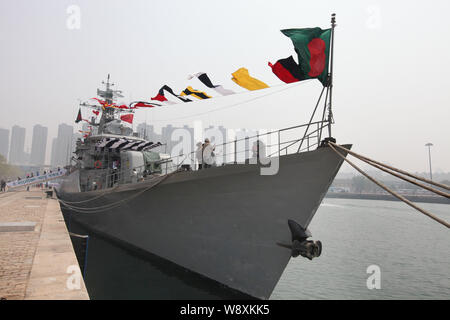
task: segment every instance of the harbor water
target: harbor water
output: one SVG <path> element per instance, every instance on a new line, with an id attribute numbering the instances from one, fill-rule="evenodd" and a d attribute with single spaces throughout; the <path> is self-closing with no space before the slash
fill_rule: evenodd
<path id="1" fill-rule="evenodd" d="M 291 260 L 270 299 L 450 299 L 450 281 L 449 277 L 450 263 L 450 234 L 446 228 L 401 202 L 374 200 L 339 199 L 325 198 L 309 228 L 315 240 L 321 240 L 323 245 L 322 256 L 311 261 L 301 257 Z M 228 298 L 235 299 L 246 298 L 236 293 L 231 293 L 214 284 L 158 258 L 123 246 L 98 235 L 90 234 L 87 258 L 82 267 L 86 267 L 85 280 L 91 299 L 217 299 Z M 450 205 L 421 203 L 419 205 L 446 220 L 450 221 Z M 369 289 L 367 283 L 369 277 L 373 276 L 373 267 L 379 270 L 379 289 Z"/>
<path id="2" fill-rule="evenodd" d="M 447 228 L 411 208 L 402 202 L 374 200 L 335 199 L 325 198 L 309 227 L 314 239 L 320 239 L 323 244 L 322 255 L 317 259 L 311 261 L 304 259 L 292 259 L 272 295 L 271 299 L 450 299 L 450 234 Z M 421 207 L 426 209 L 447 221 L 450 221 L 450 205 L 440 204 L 418 203 Z M 371 268 L 367 274 L 367 268 L 373 265 L 378 266 L 380 273 L 380 289 L 368 289 L 367 279 L 374 274 Z"/>

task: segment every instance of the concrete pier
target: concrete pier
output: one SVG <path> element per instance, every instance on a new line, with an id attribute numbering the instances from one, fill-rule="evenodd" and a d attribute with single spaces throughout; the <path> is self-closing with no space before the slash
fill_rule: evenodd
<path id="1" fill-rule="evenodd" d="M 84 300 L 89 299 L 69 236 L 63 220 L 58 201 L 51 198 L 46 198 L 44 191 L 37 189 L 29 191 L 14 191 L 0 194 L 0 298 L 10 300 L 36 299 L 41 300 Z"/>

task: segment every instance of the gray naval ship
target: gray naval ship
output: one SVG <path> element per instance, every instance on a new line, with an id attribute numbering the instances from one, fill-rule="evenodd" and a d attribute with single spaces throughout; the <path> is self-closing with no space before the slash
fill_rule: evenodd
<path id="1" fill-rule="evenodd" d="M 320 256 L 322 243 L 312 240 L 308 227 L 343 161 L 326 143 L 331 139 L 331 111 L 325 99 L 322 119 L 313 123 L 315 110 L 309 123 L 266 133 L 275 137 L 271 155 L 267 151 L 269 145 L 262 145 L 262 135 L 232 141 L 215 147 L 231 155 L 232 161 L 200 170 L 194 161 L 186 165 L 186 155 L 172 157 L 164 152 L 164 142 L 152 141 L 139 137 L 120 121 L 120 109 L 104 107 L 99 123 L 92 121 L 93 131 L 78 141 L 73 161 L 57 192 L 64 218 L 82 268 L 87 269 L 83 271 L 87 288 L 92 298 L 144 298 L 165 299 L 230 298 L 268 299 L 291 258 L 311 259 Z M 86 255 L 88 243 L 76 240 L 97 237 L 117 244 L 122 252 L 105 257 L 107 249 L 96 249 L 89 241 L 89 259 Z M 115 91 L 110 88 L 109 75 L 105 90 L 98 90 L 97 94 L 109 105 L 114 104 Z M 123 257 L 122 253 L 136 252 L 147 262 L 146 267 L 138 266 L 135 260 Z M 276 174 L 263 174 L 274 161 L 279 165 Z M 239 161 L 237 152 L 247 154 L 249 158 Z M 133 288 L 132 277 L 138 277 L 139 288 Z M 256 150 L 249 147 L 251 139 L 257 141 Z M 245 149 L 239 151 L 237 146 L 242 141 Z M 328 120 L 325 116 L 326 109 L 330 110 Z M 327 128 L 330 135 L 322 138 Z M 117 281 L 117 273 L 123 279 Z M 198 292 L 209 292 L 207 296 Z"/>

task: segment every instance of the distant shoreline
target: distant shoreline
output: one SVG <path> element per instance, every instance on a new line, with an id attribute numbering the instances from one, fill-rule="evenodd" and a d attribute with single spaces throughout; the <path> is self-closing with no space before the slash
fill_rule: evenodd
<path id="1" fill-rule="evenodd" d="M 324 196 L 327 198 L 358 199 L 378 200 L 393 201 L 401 201 L 394 196 L 387 194 L 370 194 L 358 193 L 336 192 L 329 192 Z M 414 195 L 403 195 L 404 197 L 413 202 L 433 203 L 450 204 L 450 200 L 444 197 L 438 196 Z"/>

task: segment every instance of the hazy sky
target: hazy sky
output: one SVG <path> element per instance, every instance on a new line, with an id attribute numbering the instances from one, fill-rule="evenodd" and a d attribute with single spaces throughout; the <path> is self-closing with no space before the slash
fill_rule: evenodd
<path id="1" fill-rule="evenodd" d="M 428 167 L 427 142 L 431 142 L 434 170 L 450 171 L 450 20 L 448 16 L 450 5 L 449 0 L 415 1 L 233 1 L 100 1 L 96 0 L 82 1 L 47 0 L 42 1 L 0 0 L 0 86 L 2 101 L 0 127 L 10 129 L 14 123 L 27 128 L 26 146 L 31 146 L 32 125 L 38 123 L 49 128 L 48 150 L 60 122 L 73 124 L 78 108 L 78 99 L 85 100 L 95 96 L 96 89 L 108 73 L 126 96 L 125 102 L 138 99 L 149 100 L 164 83 L 180 93 L 188 84 L 198 89 L 205 89 L 197 80 L 187 80 L 187 75 L 202 71 L 208 73 L 213 82 L 242 93 L 234 96 L 137 112 L 135 123 L 146 121 L 159 127 L 171 123 L 175 125 L 192 124 L 194 120 L 201 120 L 205 126 L 219 124 L 229 128 L 280 128 L 305 122 L 309 117 L 321 88 L 318 80 L 296 84 L 286 90 L 252 102 L 232 107 L 235 103 L 282 89 L 283 85 L 266 64 L 291 55 L 297 59 L 290 40 L 280 33 L 279 29 L 302 27 L 329 27 L 330 14 L 336 11 L 338 26 L 336 30 L 334 112 L 336 122 L 333 133 L 339 143 L 353 143 L 355 151 L 412 171 L 426 171 Z M 247 93 L 231 81 L 231 73 L 245 66 L 253 76 L 276 88 Z M 69 29 L 67 8 L 76 4 L 80 10 L 80 29 Z M 224 109 L 201 116 L 193 116 L 219 107 Z"/>

